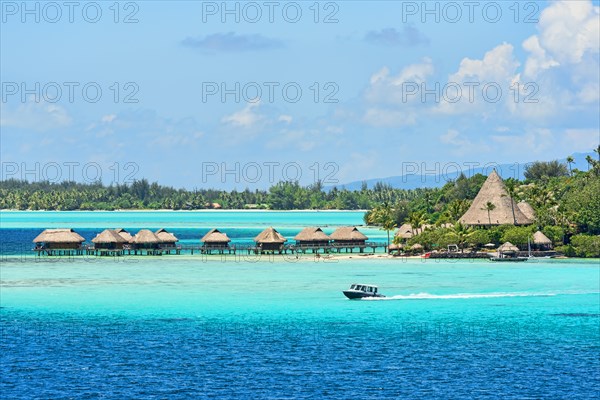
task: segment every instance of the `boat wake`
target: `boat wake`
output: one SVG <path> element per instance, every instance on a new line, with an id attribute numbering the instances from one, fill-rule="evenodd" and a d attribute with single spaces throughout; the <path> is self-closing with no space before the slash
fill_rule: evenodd
<path id="1" fill-rule="evenodd" d="M 405 295 L 398 295 L 381 298 L 364 298 L 361 300 L 370 301 L 403 300 L 420 300 L 443 299 L 467 299 L 490 298 L 528 297 L 550 297 L 558 295 L 579 294 L 598 294 L 599 292 L 563 292 L 541 293 L 511 292 L 506 293 L 464 293 L 439 295 L 427 293 L 421 293 Z"/>

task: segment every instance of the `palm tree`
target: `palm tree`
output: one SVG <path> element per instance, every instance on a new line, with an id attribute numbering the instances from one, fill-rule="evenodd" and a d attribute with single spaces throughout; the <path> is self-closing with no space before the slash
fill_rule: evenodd
<path id="1" fill-rule="evenodd" d="M 473 229 L 459 222 L 453 226 L 452 233 L 456 239 L 457 244 L 461 250 L 462 253 L 464 249 L 464 245 L 473 233 Z"/>
<path id="2" fill-rule="evenodd" d="M 488 201 L 486 204 L 481 210 L 483 210 L 487 211 L 489 223 L 490 227 L 492 225 L 491 222 L 491 217 L 490 212 L 494 210 L 496 207 L 493 203 Z"/>
<path id="3" fill-rule="evenodd" d="M 413 236 L 417 234 L 419 229 L 421 228 L 421 234 L 422 232 L 422 226 L 428 222 L 428 221 L 424 212 L 414 212 L 408 217 L 408 222 L 411 226 L 411 228 Z"/>
<path id="4" fill-rule="evenodd" d="M 505 182 L 508 195 L 510 199 L 512 213 L 513 217 L 513 221 L 514 225 L 517 225 L 516 216 L 514 208 L 514 198 L 516 190 L 516 182 L 511 179 Z"/>
<path id="5" fill-rule="evenodd" d="M 567 165 L 568 163 L 569 171 L 569 172 L 572 177 L 572 165 L 574 162 L 574 158 L 572 156 L 568 156 L 566 159 Z"/>

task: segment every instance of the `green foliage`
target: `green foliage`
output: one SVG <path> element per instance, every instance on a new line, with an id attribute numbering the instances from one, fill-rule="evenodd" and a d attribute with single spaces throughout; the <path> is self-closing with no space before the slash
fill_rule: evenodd
<path id="1" fill-rule="evenodd" d="M 579 257 L 594 258 L 600 257 L 600 236 L 595 236 L 579 234 L 571 237 L 571 244 L 575 251 L 575 255 Z"/>
<path id="2" fill-rule="evenodd" d="M 546 226 L 542 229 L 542 233 L 543 233 L 555 244 L 563 243 L 565 234 L 565 232 L 563 228 L 559 226 Z"/>
<path id="3" fill-rule="evenodd" d="M 524 175 L 526 179 L 530 181 L 534 181 L 547 180 L 551 178 L 564 177 L 569 175 L 568 169 L 566 165 L 556 160 L 547 162 L 538 161 L 534 162 L 528 165 L 525 169 Z"/>
<path id="4" fill-rule="evenodd" d="M 505 242 L 509 242 L 517 246 L 522 246 L 527 245 L 528 241 L 532 239 L 533 232 L 532 227 L 509 226 L 502 234 L 500 241 L 504 243 Z"/>

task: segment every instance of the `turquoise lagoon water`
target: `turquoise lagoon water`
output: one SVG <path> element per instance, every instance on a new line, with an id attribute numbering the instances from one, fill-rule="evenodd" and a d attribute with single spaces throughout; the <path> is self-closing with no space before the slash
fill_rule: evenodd
<path id="1" fill-rule="evenodd" d="M 151 257 L 38 259 L 4 254 L 0 273 L 1 339 L 0 388 L 3 398 L 209 398 L 597 398 L 600 388 L 600 267 L 597 260 L 548 260 L 511 265 L 477 261 L 414 260 L 381 258 L 319 259 L 176 256 Z M 284 226 L 351 224 L 352 213 L 319 216 L 290 212 L 290 222 L 272 219 Z M 340 292 L 353 282 L 378 284 L 387 299 L 349 302 Z M 14 219 L 7 228 L 2 212 L 2 237 L 20 231 L 21 239 L 52 223 L 54 217 L 62 227 L 72 213 L 45 214 L 42 226 L 19 227 Z M 70 221 L 82 230 L 133 224 L 120 221 Z M 151 213 L 146 227 L 159 217 L 163 226 L 176 227 L 165 213 Z M 240 229 L 256 229 L 264 222 L 249 215 Z M 25 213 L 23 220 L 29 223 L 41 213 Z M 226 224 L 216 219 L 209 223 Z"/>

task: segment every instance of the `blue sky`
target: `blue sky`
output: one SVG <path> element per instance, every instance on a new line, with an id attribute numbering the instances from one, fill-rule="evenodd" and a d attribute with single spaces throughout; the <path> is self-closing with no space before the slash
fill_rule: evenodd
<path id="1" fill-rule="evenodd" d="M 429 170 L 441 169 L 447 163 L 506 163 L 563 158 L 570 153 L 591 151 L 599 143 L 599 2 L 571 1 L 548 2 L 475 2 L 471 10 L 462 2 L 363 2 L 228 2 L 226 13 L 221 2 L 119 2 L 118 11 L 113 2 L 76 2 L 73 9 L 36 2 L 1 2 L 1 136 L 2 178 L 54 179 L 70 177 L 84 181 L 100 175 L 106 183 L 144 177 L 178 187 L 256 188 L 268 186 L 273 180 L 298 178 L 306 185 L 318 176 L 329 184 L 403 174 L 403 163 L 424 163 Z"/>

